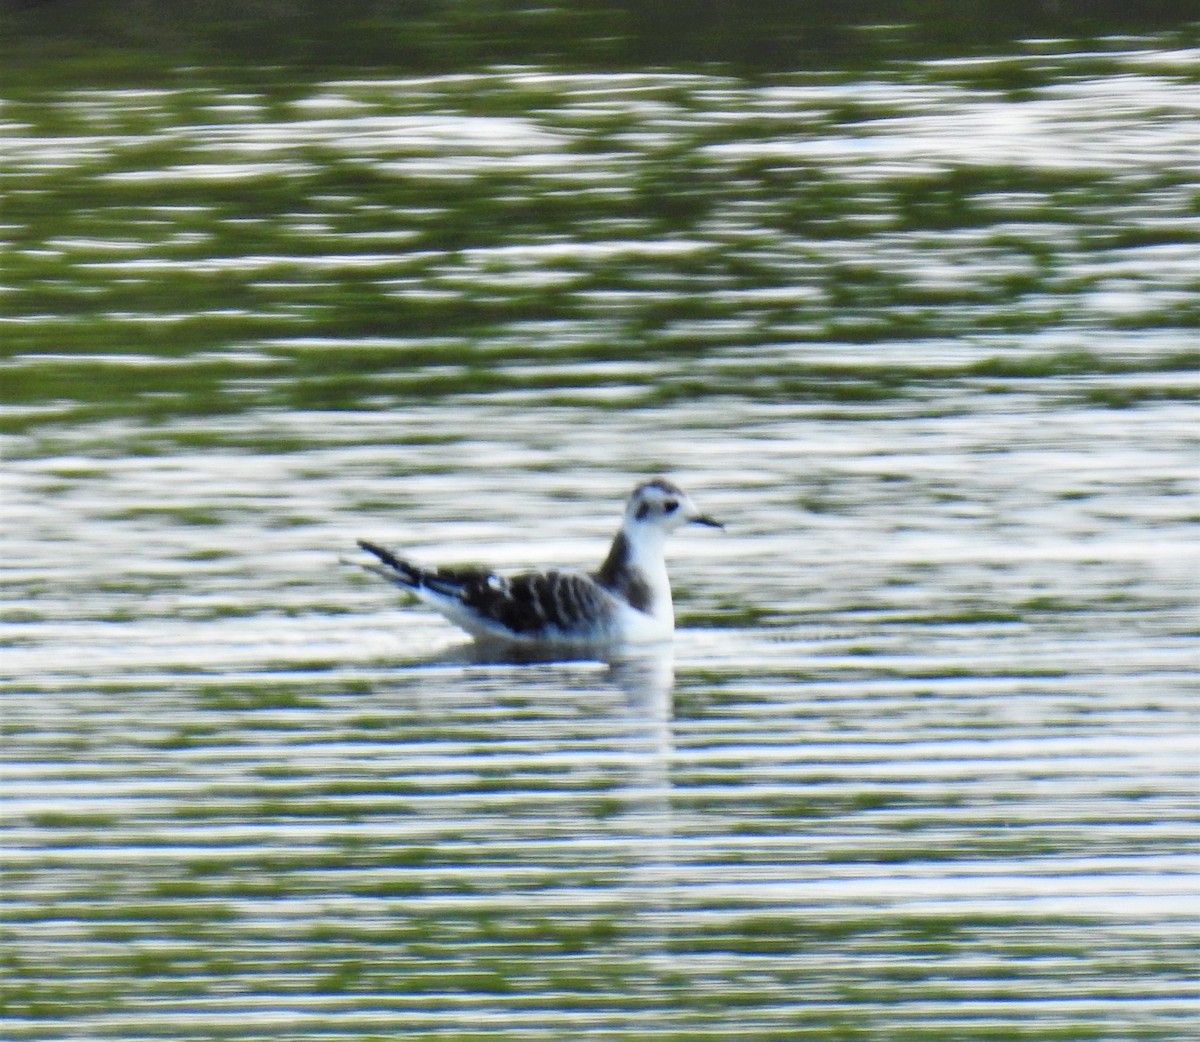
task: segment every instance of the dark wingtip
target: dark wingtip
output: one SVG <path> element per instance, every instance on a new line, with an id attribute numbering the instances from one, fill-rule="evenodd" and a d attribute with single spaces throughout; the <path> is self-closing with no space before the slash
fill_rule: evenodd
<path id="1" fill-rule="evenodd" d="M 359 539 L 356 544 L 363 550 L 375 556 L 388 566 L 401 572 L 407 573 L 411 571 L 410 567 L 385 548 L 363 539 Z"/>
<path id="2" fill-rule="evenodd" d="M 377 557 L 383 566 L 368 564 L 364 566 L 391 580 L 405 586 L 414 587 L 421 584 L 423 577 L 421 570 L 385 548 L 366 540 L 359 539 L 356 544 L 364 551 Z"/>

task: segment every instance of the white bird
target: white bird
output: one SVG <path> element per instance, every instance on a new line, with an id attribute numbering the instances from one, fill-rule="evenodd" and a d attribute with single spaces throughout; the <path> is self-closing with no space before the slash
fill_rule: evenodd
<path id="1" fill-rule="evenodd" d="M 701 513 L 688 495 L 671 482 L 658 477 L 636 487 L 627 500 L 622 524 L 600 569 L 591 573 L 568 569 L 530 571 L 508 577 L 480 568 L 422 568 L 377 545 L 360 539 L 358 546 L 379 559 L 364 566 L 408 591 L 479 640 L 530 644 L 613 645 L 667 641 L 674 633 L 674 615 L 671 591 L 664 555 L 665 536 L 687 523 L 722 528 L 720 523 Z"/>

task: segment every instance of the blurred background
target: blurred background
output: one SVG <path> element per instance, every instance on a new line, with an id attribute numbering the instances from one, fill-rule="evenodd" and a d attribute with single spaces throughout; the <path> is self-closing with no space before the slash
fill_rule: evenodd
<path id="1" fill-rule="evenodd" d="M 1200 395 L 1200 31 L 1195 2 L 575 2 L 546 6 L 518 0 L 140 3 L 29 0 L 0 4 L 0 437 L 6 555 L 0 616 L 4 798 L 0 1010 L 12 1039 L 1148 1039 L 1193 1038 L 1197 940 L 1197 399 Z M 659 472 L 681 483 L 727 530 L 681 532 L 669 547 L 680 629 L 673 649 L 617 662 L 488 662 L 443 621 L 342 561 L 362 536 L 437 562 L 596 567 L 633 484 Z"/>

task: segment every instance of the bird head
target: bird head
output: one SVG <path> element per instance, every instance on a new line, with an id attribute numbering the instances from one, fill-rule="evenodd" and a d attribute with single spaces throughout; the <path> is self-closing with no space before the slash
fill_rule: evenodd
<path id="1" fill-rule="evenodd" d="M 662 478 L 655 478 L 636 487 L 630 495 L 625 508 L 625 526 L 627 530 L 644 531 L 654 530 L 666 534 L 685 524 L 696 524 L 710 527 L 723 528 L 722 524 L 709 516 L 702 514 L 690 497 L 676 485 Z"/>

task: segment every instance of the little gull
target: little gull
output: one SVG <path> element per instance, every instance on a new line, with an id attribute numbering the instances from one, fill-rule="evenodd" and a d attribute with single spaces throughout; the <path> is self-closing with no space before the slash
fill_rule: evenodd
<path id="1" fill-rule="evenodd" d="M 658 478 L 636 486 L 627 501 L 622 524 L 600 569 L 591 573 L 566 569 L 537 570 L 506 577 L 484 568 L 423 568 L 375 544 L 359 540 L 359 547 L 379 559 L 364 566 L 409 591 L 477 639 L 538 644 L 602 645 L 659 642 L 670 638 L 675 630 L 672 597 L 664 556 L 665 538 L 672 530 L 689 523 L 721 528 L 722 524 L 701 513 L 687 494 L 668 480 Z"/>

